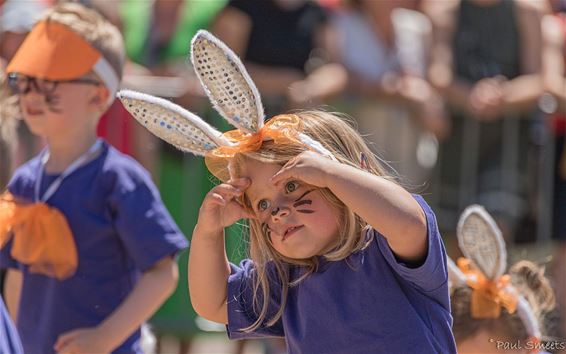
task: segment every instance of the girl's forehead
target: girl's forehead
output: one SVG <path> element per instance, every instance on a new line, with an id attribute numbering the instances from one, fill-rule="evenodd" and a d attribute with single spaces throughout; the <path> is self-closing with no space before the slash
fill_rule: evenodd
<path id="1" fill-rule="evenodd" d="M 238 177 L 242 178 L 246 177 L 252 180 L 258 180 L 258 181 L 271 178 L 275 174 L 283 167 L 279 165 L 274 163 L 270 163 L 262 162 L 257 160 L 249 159 L 245 159 L 240 165 L 239 172 L 241 173 Z"/>
<path id="2" fill-rule="evenodd" d="M 260 195 L 269 191 L 275 191 L 276 187 L 271 183 L 271 179 L 281 168 L 281 166 L 276 164 L 260 162 L 255 160 L 249 160 L 240 166 L 240 171 L 239 178 L 249 178 L 251 183 L 249 187 L 247 188 L 246 193 L 252 200 Z"/>

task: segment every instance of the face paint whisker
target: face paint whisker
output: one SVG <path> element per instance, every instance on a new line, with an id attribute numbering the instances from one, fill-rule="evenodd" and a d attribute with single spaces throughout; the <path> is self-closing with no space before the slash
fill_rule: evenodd
<path id="1" fill-rule="evenodd" d="M 298 202 L 297 202 L 293 204 L 293 207 L 296 208 L 303 205 L 310 204 L 308 205 L 312 204 L 312 201 L 310 200 L 303 200 Z"/>
<path id="2" fill-rule="evenodd" d="M 311 214 L 315 212 L 316 211 L 311 210 L 307 210 L 301 209 L 302 210 L 297 210 L 297 212 L 308 214 Z"/>
<path id="3" fill-rule="evenodd" d="M 298 202 L 308 194 L 316 189 L 312 189 L 310 190 L 309 190 L 304 193 L 298 198 L 294 201 L 297 202 Z"/>

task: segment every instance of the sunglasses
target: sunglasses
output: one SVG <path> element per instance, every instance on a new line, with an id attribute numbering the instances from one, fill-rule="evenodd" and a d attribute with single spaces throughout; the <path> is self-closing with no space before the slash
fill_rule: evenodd
<path id="1" fill-rule="evenodd" d="M 67 80 L 46 80 L 15 73 L 10 73 L 8 76 L 8 85 L 15 94 L 26 94 L 30 92 L 33 85 L 38 93 L 47 94 L 53 94 L 60 83 L 85 84 L 98 86 L 102 84 L 102 83 L 94 79 L 82 78 Z"/>

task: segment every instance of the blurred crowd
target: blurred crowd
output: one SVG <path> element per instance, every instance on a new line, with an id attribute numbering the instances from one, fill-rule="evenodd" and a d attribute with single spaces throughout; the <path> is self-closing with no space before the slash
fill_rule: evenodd
<path id="1" fill-rule="evenodd" d="M 495 217 L 511 252 L 547 266 L 562 309 L 566 310 L 566 0 L 113 0 L 82 0 L 83 4 L 96 8 L 123 31 L 128 58 L 122 87 L 165 97 L 209 120 L 213 126 L 222 127 L 225 123 L 213 112 L 187 60 L 190 40 L 198 29 L 209 29 L 240 56 L 262 95 L 268 117 L 288 110 L 321 107 L 350 114 L 379 157 L 398 175 L 400 182 L 410 190 L 423 195 L 434 209 L 450 256 L 458 257 L 455 234 L 458 217 L 465 207 L 474 203 L 483 205 Z M 173 217 L 186 235 L 191 235 L 200 202 L 212 184 L 202 161 L 158 141 L 134 121 L 117 100 L 99 123 L 99 133 L 115 146 L 138 160 L 151 172 Z M 38 152 L 44 143 L 33 137 L 19 121 L 16 103 L 5 89 L 0 97 L 0 185 L 4 188 L 13 169 Z M 214 325 L 197 318 L 187 298 L 185 254 L 179 260 L 182 273 L 178 291 L 153 318 L 152 325 L 157 335 L 172 335 L 182 339 L 181 351 L 188 351 L 192 337 L 201 331 L 214 329 Z M 0 70 L 1 74 L 39 14 L 57 0 L 0 0 Z M 235 261 L 242 257 L 238 230 L 232 230 L 228 248 Z M 266 351 L 278 352 L 278 343 L 266 343 Z M 555 326 L 566 329 L 566 315 Z"/>

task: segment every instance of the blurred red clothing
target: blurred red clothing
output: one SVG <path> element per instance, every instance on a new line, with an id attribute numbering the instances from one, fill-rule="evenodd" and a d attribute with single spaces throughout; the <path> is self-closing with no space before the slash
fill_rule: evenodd
<path id="1" fill-rule="evenodd" d="M 112 105 L 101 118 L 97 130 L 97 134 L 105 139 L 112 145 L 121 152 L 129 155 L 133 155 L 133 128 L 134 120 L 123 106 L 120 100 L 116 99 Z"/>

